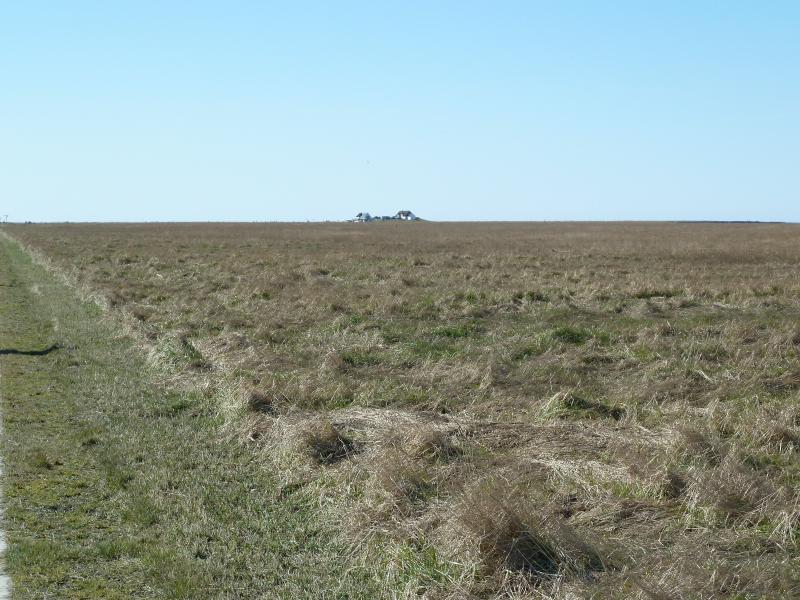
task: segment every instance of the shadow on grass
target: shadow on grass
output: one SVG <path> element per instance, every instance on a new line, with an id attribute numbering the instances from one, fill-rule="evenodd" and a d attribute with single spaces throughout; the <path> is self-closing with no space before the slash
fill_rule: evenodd
<path id="1" fill-rule="evenodd" d="M 20 350 L 11 348 L 7 349 L 0 349 L 0 355 L 16 355 L 37 356 L 41 356 L 46 355 L 54 351 L 58 350 L 63 347 L 57 344 L 53 344 L 47 348 L 40 350 Z"/>

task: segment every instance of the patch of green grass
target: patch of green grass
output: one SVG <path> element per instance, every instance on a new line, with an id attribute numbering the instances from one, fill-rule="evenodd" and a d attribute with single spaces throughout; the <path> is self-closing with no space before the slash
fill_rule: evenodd
<path id="1" fill-rule="evenodd" d="M 545 405 L 543 412 L 545 416 L 565 419 L 584 418 L 592 419 L 607 418 L 614 420 L 619 420 L 625 416 L 624 408 L 610 405 L 602 401 L 571 393 L 565 393 L 557 396 Z"/>
<path id="2" fill-rule="evenodd" d="M 611 334 L 605 331 L 594 328 L 590 328 L 573 326 L 558 326 L 550 334 L 552 339 L 556 341 L 568 344 L 581 345 L 591 339 L 595 340 L 595 342 L 604 345 L 608 345 L 611 341 Z"/>
<path id="3" fill-rule="evenodd" d="M 439 315 L 439 308 L 436 303 L 436 299 L 430 295 L 423 295 L 411 302 L 405 301 L 395 308 L 396 311 L 405 316 L 417 320 L 429 320 L 436 319 Z"/>
<path id="4" fill-rule="evenodd" d="M 423 539 L 415 539 L 397 547 L 394 553 L 391 571 L 395 586 L 401 589 L 409 590 L 416 595 L 422 595 L 444 584 L 457 576 L 457 570 L 453 564 L 441 558 L 434 545 L 426 543 Z"/>
<path id="5" fill-rule="evenodd" d="M 121 540 L 104 540 L 97 543 L 95 547 L 95 551 L 100 558 L 111 561 L 121 559 L 127 556 L 134 558 L 138 551 L 138 547 L 135 541 L 131 540 Z"/>
<path id="6" fill-rule="evenodd" d="M 378 364 L 381 362 L 381 358 L 374 352 L 366 350 L 352 350 L 352 351 L 341 352 L 341 358 L 344 364 L 349 367 L 357 368 L 373 366 Z"/>
<path id="7" fill-rule="evenodd" d="M 772 470 L 776 472 L 787 474 L 793 472 L 800 473 L 800 466 L 793 455 L 779 452 L 752 451 L 742 456 L 742 462 L 755 470 Z"/>
<path id="8" fill-rule="evenodd" d="M 611 493 L 618 498 L 634 500 L 653 500 L 657 499 L 651 491 L 636 483 L 624 481 L 614 480 L 607 484 Z"/>
<path id="9" fill-rule="evenodd" d="M 189 409 L 195 405 L 191 398 L 185 397 L 179 397 L 171 400 L 167 405 L 164 414 L 169 415 L 174 415 L 185 410 Z"/>
<path id="10" fill-rule="evenodd" d="M 167 365 L 173 368 L 184 366 L 188 366 L 197 370 L 206 370 L 210 368 L 210 364 L 187 336 L 182 335 L 180 336 L 167 336 L 159 340 L 158 351 L 160 358 L 166 361 Z"/>
<path id="11" fill-rule="evenodd" d="M 565 343 L 580 345 L 584 343 L 592 337 L 592 333 L 589 329 L 569 326 L 562 326 L 553 330 L 552 335 L 553 339 Z"/>
<path id="12" fill-rule="evenodd" d="M 454 356 L 457 352 L 456 348 L 449 342 L 450 338 L 445 338 L 438 340 L 414 339 L 404 345 L 404 347 L 412 358 L 412 365 L 414 360 L 419 358 L 430 359 L 436 359 L 450 356 Z"/>
<path id="13" fill-rule="evenodd" d="M 349 326 L 357 326 L 362 324 L 366 322 L 366 319 L 363 315 L 354 314 L 349 316 Z"/>
<path id="14" fill-rule="evenodd" d="M 413 333 L 394 324 L 386 324 L 381 327 L 381 336 L 385 344 L 396 344 L 410 339 L 413 337 Z"/>
<path id="15" fill-rule="evenodd" d="M 134 496 L 130 503 L 127 511 L 123 516 L 124 519 L 131 522 L 145 527 L 149 527 L 159 522 L 159 512 L 157 507 L 144 495 Z"/>
<path id="16" fill-rule="evenodd" d="M 542 355 L 550 349 L 553 341 L 547 336 L 537 336 L 534 340 L 526 343 L 515 349 L 511 355 L 512 360 L 519 361 Z"/>
<path id="17" fill-rule="evenodd" d="M 444 325 L 436 328 L 431 332 L 434 336 L 443 338 L 456 339 L 472 337 L 478 334 L 480 330 L 475 324 L 458 324 L 456 325 Z"/>

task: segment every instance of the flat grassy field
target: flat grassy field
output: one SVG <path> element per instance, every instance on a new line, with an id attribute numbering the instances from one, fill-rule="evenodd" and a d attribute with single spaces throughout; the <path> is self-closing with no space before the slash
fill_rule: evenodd
<path id="1" fill-rule="evenodd" d="M 372 224 L 174 224 L 8 225 L 3 228 L 42 262 L 103 307 L 148 358 L 147 368 L 163 374 L 164 384 L 207 399 L 216 424 L 200 433 L 235 443 L 271 478 L 287 502 L 302 502 L 337 537 L 330 541 L 374 588 L 373 597 L 480 598 L 780 598 L 800 594 L 800 226 L 773 224 L 503 224 L 376 223 Z"/>
<path id="2" fill-rule="evenodd" d="M 3 529 L 8 545 L 1 568 L 12 579 L 12 599 L 130 600 L 134 599 L 375 598 L 382 592 L 367 570 L 352 568 L 345 557 L 347 548 L 316 515 L 315 503 L 282 487 L 246 446 L 220 433 L 224 423 L 211 397 L 201 391 L 174 384 L 167 373 L 148 364 L 140 348 L 94 305 L 81 302 L 72 291 L 32 262 L 19 246 L 0 238 L 0 405 L 3 423 Z"/>

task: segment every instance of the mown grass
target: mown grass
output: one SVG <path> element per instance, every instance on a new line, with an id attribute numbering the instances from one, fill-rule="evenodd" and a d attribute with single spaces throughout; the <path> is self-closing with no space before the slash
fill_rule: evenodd
<path id="1" fill-rule="evenodd" d="M 130 317 L 130 328 L 184 386 L 208 385 L 230 391 L 218 408 L 227 418 L 227 429 L 250 441 L 253 455 L 287 487 L 317 499 L 308 508 L 335 526 L 355 561 L 385 583 L 376 596 L 480 597 L 652 597 L 747 598 L 798 596 L 800 432 L 800 227 L 785 225 L 629 224 L 420 224 L 380 225 L 68 225 L 9 227 L 10 231 L 83 290 Z"/>

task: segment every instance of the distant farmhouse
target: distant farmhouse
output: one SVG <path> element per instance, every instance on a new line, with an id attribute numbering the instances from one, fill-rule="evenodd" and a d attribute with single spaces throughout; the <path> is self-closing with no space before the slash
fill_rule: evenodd
<path id="1" fill-rule="evenodd" d="M 418 221 L 422 220 L 409 210 L 402 210 L 393 216 L 373 216 L 366 212 L 359 212 L 354 218 L 349 220 L 351 222 L 357 222 L 362 223 L 366 222 L 387 221 Z"/>

